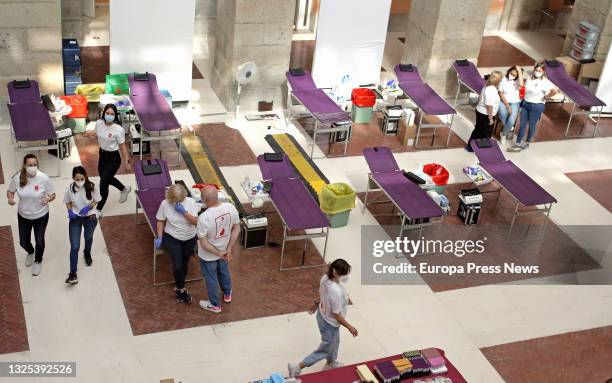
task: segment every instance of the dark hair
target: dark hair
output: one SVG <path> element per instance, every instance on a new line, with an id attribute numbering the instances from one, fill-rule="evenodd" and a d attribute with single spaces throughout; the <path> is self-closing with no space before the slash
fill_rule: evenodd
<path id="1" fill-rule="evenodd" d="M 84 186 L 86 193 L 86 198 L 89 200 L 93 199 L 92 198 L 92 194 L 94 187 L 94 183 L 90 181 L 88 177 L 85 169 L 81 166 L 77 166 L 73 168 L 72 173 L 72 178 L 79 174 L 84 176 L 85 178 L 85 182 Z M 71 191 L 76 194 L 76 185 L 74 181 L 71 185 Z"/>
<path id="2" fill-rule="evenodd" d="M 349 263 L 343 259 L 336 259 L 330 264 L 327 272 L 327 276 L 330 280 L 334 278 L 334 271 L 339 276 L 343 276 L 349 274 L 351 270 L 351 267 Z"/>
<path id="3" fill-rule="evenodd" d="M 509 76 L 512 71 L 515 70 L 517 71 L 517 76 L 518 74 L 519 68 L 517 66 L 513 66 L 509 68 L 506 73 L 505 77 L 508 79 L 509 79 Z"/>
<path id="4" fill-rule="evenodd" d="M 100 116 L 100 119 L 105 120 L 104 117 L 108 109 L 112 109 L 114 111 L 115 117 L 114 121 L 112 121 L 116 124 L 121 125 L 120 119 L 119 118 L 119 114 L 115 105 L 111 103 L 105 105 L 102 112 Z"/>
<path id="5" fill-rule="evenodd" d="M 27 182 L 27 178 L 26 163 L 28 159 L 35 159 L 38 166 L 38 158 L 33 154 L 26 154 L 23 159 L 22 168 L 20 171 L 19 184 L 22 188 L 26 186 Z"/>

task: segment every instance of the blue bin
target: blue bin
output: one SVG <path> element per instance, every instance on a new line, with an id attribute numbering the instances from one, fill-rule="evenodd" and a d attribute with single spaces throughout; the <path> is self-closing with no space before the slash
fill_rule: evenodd
<path id="1" fill-rule="evenodd" d="M 64 91 L 65 95 L 74 95 L 76 90 L 76 88 L 77 86 L 82 84 L 82 82 L 79 78 L 79 81 L 75 81 L 67 82 L 64 83 Z"/>
<path id="2" fill-rule="evenodd" d="M 65 67 L 66 65 L 73 66 L 80 65 L 80 48 L 76 39 L 62 39 L 62 48 L 63 60 Z"/>
<path id="3" fill-rule="evenodd" d="M 70 76 L 81 76 L 82 71 L 82 67 L 79 65 L 64 65 L 63 69 L 65 77 Z"/>

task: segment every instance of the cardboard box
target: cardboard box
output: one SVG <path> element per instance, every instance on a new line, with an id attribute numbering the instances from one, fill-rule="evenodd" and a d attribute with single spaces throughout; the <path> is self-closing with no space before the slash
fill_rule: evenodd
<path id="1" fill-rule="evenodd" d="M 175 383 L 175 380 L 171 378 L 167 379 L 160 380 L 160 383 Z"/>
<path id="2" fill-rule="evenodd" d="M 578 82 L 582 84 L 582 80 L 586 78 L 591 79 L 599 79 L 603 68 L 603 64 L 599 62 L 594 62 L 592 63 L 582 64 L 580 70 L 578 78 Z"/>
<path id="3" fill-rule="evenodd" d="M 580 71 L 581 66 L 580 62 L 579 62 L 573 58 L 568 56 L 562 56 L 558 57 L 555 58 L 558 62 L 562 63 L 566 71 L 572 78 L 577 79 Z"/>
<path id="4" fill-rule="evenodd" d="M 399 123 L 398 129 L 397 136 L 402 145 L 412 145 L 416 136 L 416 125 L 407 125 L 402 118 Z"/>

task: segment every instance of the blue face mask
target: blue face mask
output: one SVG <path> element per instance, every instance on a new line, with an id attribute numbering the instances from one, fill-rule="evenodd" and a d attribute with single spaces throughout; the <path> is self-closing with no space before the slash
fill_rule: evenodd
<path id="1" fill-rule="evenodd" d="M 105 121 L 109 123 L 114 122 L 115 118 L 115 116 L 114 115 L 106 114 L 104 116 Z"/>

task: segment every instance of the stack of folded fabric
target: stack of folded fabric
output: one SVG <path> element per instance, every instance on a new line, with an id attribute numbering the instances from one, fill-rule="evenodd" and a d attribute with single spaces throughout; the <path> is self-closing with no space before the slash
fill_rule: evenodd
<path id="1" fill-rule="evenodd" d="M 381 379 L 383 383 L 388 383 L 399 382 L 401 378 L 401 374 L 400 373 L 395 366 L 391 361 L 386 361 L 375 364 L 374 370 Z"/>
<path id="2" fill-rule="evenodd" d="M 413 376 L 422 376 L 430 374 L 430 367 L 426 359 L 421 356 L 416 356 L 409 359 L 412 365 L 412 372 Z"/>
<path id="3" fill-rule="evenodd" d="M 445 361 L 438 349 L 434 348 L 429 348 L 421 351 L 421 355 L 426 359 L 429 364 L 431 372 L 435 374 L 439 374 L 444 373 L 448 371 L 445 365 Z"/>
<path id="4" fill-rule="evenodd" d="M 411 357 L 421 356 L 421 354 L 420 350 L 414 350 L 410 351 L 407 351 L 403 353 L 403 356 L 408 359 L 413 358 Z"/>
<path id="5" fill-rule="evenodd" d="M 412 370 L 412 365 L 410 361 L 406 358 L 400 358 L 402 359 L 393 360 L 392 362 L 397 369 L 400 374 L 403 374 Z"/>
<path id="6" fill-rule="evenodd" d="M 367 366 L 367 365 L 363 364 L 358 366 L 357 367 L 357 373 L 359 377 L 361 382 L 366 383 L 378 383 L 378 381 L 376 378 Z"/>

